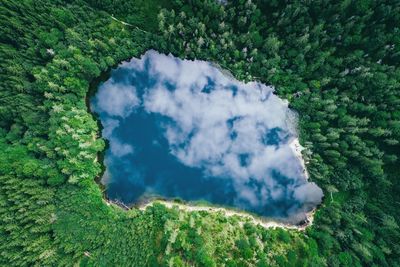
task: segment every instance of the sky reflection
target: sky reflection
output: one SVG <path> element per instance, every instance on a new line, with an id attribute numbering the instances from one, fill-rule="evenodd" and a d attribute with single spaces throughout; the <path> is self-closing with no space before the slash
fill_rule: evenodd
<path id="1" fill-rule="evenodd" d="M 288 144 L 296 137 L 294 121 L 295 115 L 282 100 L 272 93 L 274 88 L 255 82 L 245 84 L 226 76 L 219 70 L 207 62 L 182 60 L 153 51 L 148 51 L 142 58 L 123 63 L 112 72 L 110 79 L 101 85 L 91 102 L 93 111 L 99 114 L 103 128 L 102 136 L 109 141 L 110 147 L 106 152 L 105 163 L 107 169 L 103 178 L 109 198 L 119 200 L 129 205 L 135 203 L 142 197 L 154 195 L 169 198 L 177 197 L 187 200 L 206 200 L 213 203 L 236 207 L 262 215 L 296 223 L 304 219 L 305 213 L 321 202 L 322 190 L 313 183 L 307 182 L 300 162 Z"/>

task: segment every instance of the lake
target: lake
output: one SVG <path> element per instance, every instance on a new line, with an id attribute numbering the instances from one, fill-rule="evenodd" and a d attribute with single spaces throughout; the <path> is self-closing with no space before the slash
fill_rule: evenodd
<path id="1" fill-rule="evenodd" d="M 103 126 L 102 135 L 109 143 L 104 160 L 106 170 L 102 178 L 109 199 L 118 200 L 129 206 L 152 197 L 177 198 L 187 201 L 206 201 L 216 205 L 232 207 L 279 220 L 295 223 L 305 220 L 305 214 L 322 202 L 322 190 L 314 183 L 308 182 L 301 158 L 293 149 L 293 144 L 297 139 L 296 129 L 297 119 L 296 113 L 290 110 L 287 103 L 273 93 L 274 88 L 257 82 L 245 83 L 236 80 L 228 73 L 208 62 L 184 60 L 150 50 L 139 59 L 135 58 L 123 63 L 111 71 L 110 79 L 100 85 L 97 92 L 91 99 L 91 110 L 97 114 Z"/>

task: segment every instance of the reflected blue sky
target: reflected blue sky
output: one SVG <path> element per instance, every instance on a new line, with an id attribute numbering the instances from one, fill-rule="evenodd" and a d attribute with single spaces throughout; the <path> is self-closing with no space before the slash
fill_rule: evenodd
<path id="1" fill-rule="evenodd" d="M 117 69 L 112 71 L 110 79 L 100 85 L 97 93 L 91 100 L 92 110 L 98 114 L 104 128 L 101 135 L 110 142 L 105 157 L 106 170 L 103 180 L 107 187 L 108 198 L 119 200 L 129 205 L 149 196 L 176 197 L 191 201 L 204 200 L 217 204 L 235 207 L 261 215 L 294 222 L 304 219 L 305 213 L 320 203 L 323 191 L 314 184 L 306 181 L 301 163 L 288 144 L 295 138 L 293 120 L 295 115 L 282 100 L 273 94 L 273 88 L 254 82 L 245 84 L 223 75 L 221 71 L 206 62 L 182 60 L 153 51 L 149 51 L 141 58 L 122 63 Z"/>

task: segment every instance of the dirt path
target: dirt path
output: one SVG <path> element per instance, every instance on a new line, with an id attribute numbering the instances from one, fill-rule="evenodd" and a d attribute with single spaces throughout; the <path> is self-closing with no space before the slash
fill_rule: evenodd
<path id="1" fill-rule="evenodd" d="M 136 26 L 120 20 L 115 17 L 112 15 L 111 14 L 111 18 L 116 21 L 122 24 L 123 25 L 133 27 L 138 30 L 143 32 L 148 33 L 147 31 L 143 30 Z"/>

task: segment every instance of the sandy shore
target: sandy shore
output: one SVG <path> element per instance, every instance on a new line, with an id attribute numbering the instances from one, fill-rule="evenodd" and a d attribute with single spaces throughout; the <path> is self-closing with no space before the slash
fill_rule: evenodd
<path id="1" fill-rule="evenodd" d="M 304 172 L 304 174 L 307 180 L 309 179 L 309 174 L 306 167 L 305 162 L 302 156 L 302 150 L 304 150 L 304 147 L 300 145 L 299 139 L 295 137 L 289 145 L 293 152 L 300 162 Z"/>
<path id="2" fill-rule="evenodd" d="M 287 224 L 270 220 L 269 221 L 257 218 L 247 213 L 228 209 L 227 208 L 223 208 L 207 206 L 197 206 L 186 204 L 182 204 L 170 201 L 160 200 L 155 200 L 139 207 L 140 210 L 146 210 L 147 207 L 151 206 L 155 203 L 159 203 L 169 208 L 177 207 L 180 210 L 187 212 L 205 211 L 215 213 L 222 212 L 226 217 L 237 216 L 243 218 L 243 223 L 249 221 L 264 228 L 278 228 L 291 229 L 295 230 L 304 231 L 306 227 L 311 226 L 312 218 L 308 220 L 308 223 L 304 225 L 299 225 L 299 226 Z M 313 212 L 309 213 L 312 217 Z"/>

